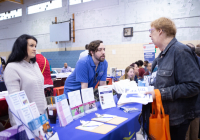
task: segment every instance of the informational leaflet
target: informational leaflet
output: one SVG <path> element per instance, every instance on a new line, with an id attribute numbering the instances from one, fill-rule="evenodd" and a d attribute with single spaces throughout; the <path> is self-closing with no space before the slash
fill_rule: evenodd
<path id="1" fill-rule="evenodd" d="M 17 110 L 21 108 L 22 106 L 21 102 L 18 95 L 18 92 L 12 94 L 10 94 L 6 96 L 5 97 L 7 102 L 9 106 L 9 110 L 10 109 L 12 113 L 16 114 L 14 115 L 13 116 L 15 120 L 15 122 L 18 124 L 16 125 L 21 125 L 21 123 L 15 116 L 15 115 L 19 118 L 19 116 Z"/>
<path id="2" fill-rule="evenodd" d="M 145 86 L 149 86 L 151 82 L 151 77 L 152 79 L 151 75 L 146 75 L 148 76 L 144 76 L 144 78 Z"/>
<path id="3" fill-rule="evenodd" d="M 33 102 L 29 104 L 29 107 L 32 115 L 34 119 L 38 118 L 40 115 L 40 114 L 37 107 L 35 102 Z"/>
<path id="4" fill-rule="evenodd" d="M 68 91 L 68 96 L 70 105 L 71 111 L 73 118 L 74 119 L 80 118 L 80 117 L 84 116 L 84 110 L 83 105 L 81 100 L 80 91 L 81 90 L 75 90 L 77 91 L 69 92 Z"/>
<path id="5" fill-rule="evenodd" d="M 86 122 L 76 128 L 87 131 L 91 131 L 100 126 L 101 125 L 105 124 L 100 122 L 94 121 L 86 121 Z"/>
<path id="6" fill-rule="evenodd" d="M 22 106 L 24 106 L 30 103 L 29 102 L 29 101 L 26 94 L 24 90 L 23 90 L 19 92 L 18 95 L 20 100 L 22 104 Z"/>
<path id="7" fill-rule="evenodd" d="M 28 126 L 28 123 L 32 121 L 34 119 L 32 115 L 28 105 L 26 106 L 25 106 L 18 110 L 18 113 L 22 122 L 27 126 Z M 34 136 L 30 130 L 26 127 L 25 128 L 26 132 L 29 139 L 35 138 L 34 137 Z"/>
<path id="8" fill-rule="evenodd" d="M 100 116 L 92 119 L 92 120 L 96 121 L 105 122 L 112 120 L 112 119 L 118 117 L 114 115 L 104 114 Z"/>
<path id="9" fill-rule="evenodd" d="M 97 110 L 97 108 L 95 102 L 93 90 L 92 86 L 91 88 L 81 89 L 82 98 L 83 102 L 83 106 L 84 106 L 85 113 L 90 113 Z"/>
<path id="10" fill-rule="evenodd" d="M 153 88 L 143 87 L 139 87 L 131 89 L 128 90 L 127 88 L 127 91 L 121 95 L 120 100 L 119 98 L 118 105 L 120 105 L 130 103 L 135 103 L 148 104 L 149 102 L 153 102 L 152 96 L 148 94 L 145 94 L 145 92 L 149 91 Z"/>
<path id="11" fill-rule="evenodd" d="M 63 94 L 62 95 L 55 97 L 55 101 L 58 115 L 59 119 L 61 124 L 60 125 L 64 127 L 65 126 L 71 122 L 73 121 L 73 120 L 69 106 L 67 101 L 66 96 L 67 95 Z"/>
<path id="12" fill-rule="evenodd" d="M 114 101 L 112 89 L 112 85 L 107 85 L 105 86 L 99 86 L 98 88 L 99 94 L 99 98 L 102 109 L 113 108 L 111 107 L 116 107 L 116 105 Z"/>

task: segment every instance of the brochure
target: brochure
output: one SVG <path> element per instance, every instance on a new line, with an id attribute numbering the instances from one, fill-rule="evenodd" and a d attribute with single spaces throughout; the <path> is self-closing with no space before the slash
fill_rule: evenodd
<path id="1" fill-rule="evenodd" d="M 152 96 L 149 94 L 144 94 L 145 92 L 153 90 L 152 89 L 152 87 L 139 87 L 135 88 L 127 89 L 125 93 L 122 94 L 118 102 L 118 105 L 121 105 L 129 103 L 135 103 L 148 104 L 149 102 L 153 102 Z"/>
<path id="2" fill-rule="evenodd" d="M 77 119 L 83 116 L 84 116 L 84 110 L 83 105 L 81 100 L 80 91 L 81 90 L 75 90 L 77 91 L 69 92 L 68 93 L 69 101 L 72 115 L 73 117 L 73 119 Z"/>
<path id="3" fill-rule="evenodd" d="M 91 87 L 92 88 L 81 89 L 82 98 L 83 102 L 83 106 L 84 106 L 85 113 L 90 113 L 97 110 L 97 108 L 95 102 L 93 88 Z"/>
<path id="4" fill-rule="evenodd" d="M 108 109 L 106 108 L 116 107 L 116 105 L 114 101 L 112 89 L 112 85 L 107 85 L 105 86 L 99 86 L 98 88 L 99 94 L 99 98 L 102 109 Z"/>
<path id="5" fill-rule="evenodd" d="M 63 127 L 67 125 L 68 124 L 73 121 L 73 120 L 70 110 L 66 97 L 66 96 L 67 95 L 63 94 L 59 96 L 57 96 L 55 97 L 55 101 L 58 115 L 60 122 L 60 126 L 64 126 Z"/>

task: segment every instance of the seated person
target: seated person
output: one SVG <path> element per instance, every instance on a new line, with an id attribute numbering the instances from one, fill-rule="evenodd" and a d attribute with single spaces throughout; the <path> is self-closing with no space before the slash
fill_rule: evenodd
<path id="1" fill-rule="evenodd" d="M 139 79 L 142 80 L 143 78 L 143 76 L 145 72 L 145 69 L 141 66 L 143 66 L 143 61 L 141 60 L 138 61 L 139 65 Z"/>
<path id="2" fill-rule="evenodd" d="M 143 74 L 146 75 L 151 75 L 151 70 L 152 64 L 150 63 L 148 63 L 147 67 L 147 71 Z"/>
<path id="3" fill-rule="evenodd" d="M 139 71 L 138 64 L 139 66 L 138 62 L 134 62 L 136 63 L 132 63 L 130 66 L 134 67 L 134 75 L 135 73 L 134 82 L 135 80 L 137 84 L 138 82 L 139 73 L 138 69 Z"/>
<path id="4" fill-rule="evenodd" d="M 134 80 L 135 76 L 134 71 L 134 67 L 130 66 L 128 66 L 125 70 L 125 74 L 122 76 L 121 76 L 119 80 L 129 79 L 130 81 Z"/>
<path id="5" fill-rule="evenodd" d="M 66 79 L 64 87 L 64 93 L 66 94 L 67 100 L 68 98 L 68 92 L 73 92 L 71 91 L 79 90 L 91 87 L 95 88 L 96 85 L 99 81 L 99 85 L 102 86 L 106 85 L 107 71 L 108 64 L 106 60 L 105 59 L 105 47 L 102 40 L 97 40 L 91 42 L 88 47 L 89 53 L 90 54 L 82 58 L 77 61 L 75 69 L 70 76 Z"/>
<path id="6" fill-rule="evenodd" d="M 68 63 L 64 63 L 64 67 L 62 68 L 61 73 L 72 72 L 71 66 L 70 68 L 67 64 Z"/>
<path id="7" fill-rule="evenodd" d="M 144 62 L 144 67 L 145 73 L 147 70 L 147 66 L 149 62 L 146 60 Z"/>

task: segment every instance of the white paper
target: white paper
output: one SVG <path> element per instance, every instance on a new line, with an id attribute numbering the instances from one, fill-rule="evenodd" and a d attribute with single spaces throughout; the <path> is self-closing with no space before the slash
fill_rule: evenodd
<path id="1" fill-rule="evenodd" d="M 26 95 L 25 91 L 20 91 L 18 94 L 19 98 L 21 102 L 22 106 L 28 105 L 29 103 L 29 101 Z"/>
<path id="2" fill-rule="evenodd" d="M 18 110 L 18 115 L 19 113 L 20 118 L 24 124 L 26 124 L 28 127 L 28 122 L 32 121 L 33 119 L 33 117 L 31 113 L 28 105 L 26 106 L 25 106 Z M 29 139 L 30 139 L 34 138 L 32 133 L 26 126 L 25 129 Z"/>
<path id="3" fill-rule="evenodd" d="M 69 92 L 68 91 L 68 96 L 70 104 L 71 109 L 72 108 L 78 106 L 82 104 L 80 93 L 80 90 L 75 90 L 77 91 Z"/>
<path id="4" fill-rule="evenodd" d="M 96 128 L 99 127 L 99 126 L 104 124 L 104 123 L 93 121 L 91 121 L 87 123 L 77 127 L 82 130 L 84 130 L 91 131 Z"/>
<path id="5" fill-rule="evenodd" d="M 99 98 L 102 109 L 110 108 L 112 107 L 116 107 L 116 105 L 114 101 L 112 89 L 112 85 L 107 85 L 105 86 L 99 86 L 98 88 L 99 94 Z"/>
<path id="6" fill-rule="evenodd" d="M 49 110 L 49 115 L 53 116 L 51 115 L 53 115 L 53 110 Z"/>
<path id="7" fill-rule="evenodd" d="M 153 102 L 152 96 L 148 94 L 145 94 L 148 90 L 149 92 L 148 87 L 136 87 L 138 88 L 131 89 L 127 92 L 122 94 L 118 102 L 118 105 L 130 103 L 134 103 L 132 102 L 136 103 L 147 104 L 150 102 Z M 152 89 L 151 87 L 150 89 Z"/>
<path id="8" fill-rule="evenodd" d="M 95 100 L 92 86 L 91 88 L 81 89 L 81 93 L 83 102 L 84 108 L 85 113 L 90 113 L 97 110 L 96 103 L 95 105 Z"/>
<path id="9" fill-rule="evenodd" d="M 4 97 L 8 95 L 8 91 L 2 91 L 4 92 L 0 92 L 0 97 Z"/>
<path id="10" fill-rule="evenodd" d="M 40 114 L 37 107 L 35 102 L 31 103 L 30 102 L 29 106 L 31 113 L 34 119 L 39 117 L 40 115 Z"/>
<path id="11" fill-rule="evenodd" d="M 9 96 L 12 103 L 15 109 L 15 110 L 20 109 L 22 105 L 18 95 L 18 93 L 15 93 L 8 95 Z M 8 102 L 8 104 L 9 104 L 9 103 Z"/>
<path id="12" fill-rule="evenodd" d="M 70 104 L 70 106 L 72 114 L 73 119 L 76 119 L 81 117 L 84 116 L 84 110 L 83 105 L 81 99 L 80 90 L 75 90 L 77 91 L 69 92 L 68 91 L 68 96 Z"/>
<path id="13" fill-rule="evenodd" d="M 106 122 L 112 120 L 112 119 L 118 117 L 114 115 L 104 114 L 100 117 L 98 117 L 91 119 L 95 121 Z"/>
<path id="14" fill-rule="evenodd" d="M 66 126 L 68 124 L 73 121 L 73 120 L 69 106 L 67 101 L 66 96 L 67 95 L 63 94 L 62 95 L 55 97 L 56 106 L 58 115 L 61 125 L 62 126 Z"/>
<path id="15" fill-rule="evenodd" d="M 83 102 L 84 103 L 90 102 L 95 100 L 94 97 L 93 88 L 91 87 L 92 88 L 81 89 L 81 91 Z"/>

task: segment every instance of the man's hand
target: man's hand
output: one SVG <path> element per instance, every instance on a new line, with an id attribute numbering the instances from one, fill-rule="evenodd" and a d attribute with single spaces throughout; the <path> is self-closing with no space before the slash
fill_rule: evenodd
<path id="1" fill-rule="evenodd" d="M 149 91 L 144 94 L 152 94 L 152 96 L 153 100 L 157 99 L 155 98 L 155 94 L 154 89 L 153 91 Z"/>
<path id="2" fill-rule="evenodd" d="M 106 81 L 100 81 L 99 84 L 99 86 L 105 86 L 106 85 Z"/>
<path id="3" fill-rule="evenodd" d="M 88 87 L 88 83 L 85 83 L 81 82 L 81 89 L 89 88 Z"/>

